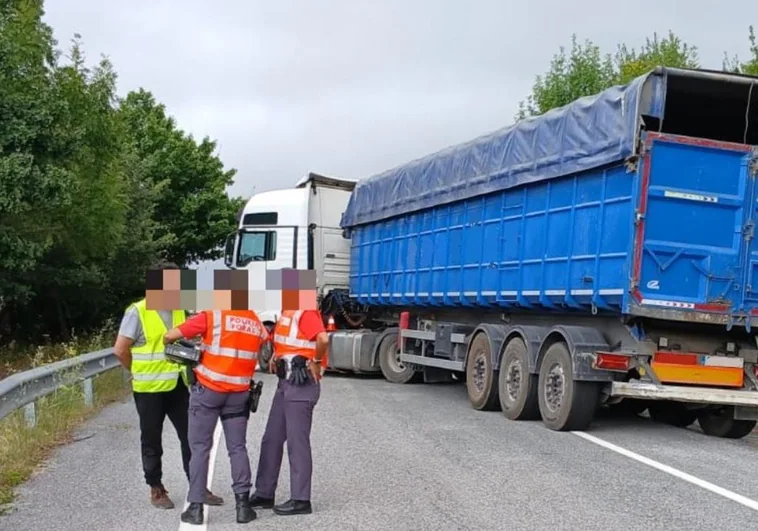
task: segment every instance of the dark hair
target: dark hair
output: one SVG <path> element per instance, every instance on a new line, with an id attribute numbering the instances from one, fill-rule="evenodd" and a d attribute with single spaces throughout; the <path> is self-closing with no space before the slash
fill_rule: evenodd
<path id="1" fill-rule="evenodd" d="M 149 270 L 159 270 L 176 269 L 180 269 L 177 264 L 173 262 L 165 260 L 160 260 L 149 267 Z"/>

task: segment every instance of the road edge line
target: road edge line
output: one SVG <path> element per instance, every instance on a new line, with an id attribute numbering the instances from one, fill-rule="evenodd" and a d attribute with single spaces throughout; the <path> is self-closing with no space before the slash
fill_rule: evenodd
<path id="1" fill-rule="evenodd" d="M 685 481 L 747 507 L 758 512 L 758 501 L 746 497 L 677 469 L 641 455 L 594 436 L 584 432 L 572 431 L 571 433 L 592 443 L 634 460 Z"/>

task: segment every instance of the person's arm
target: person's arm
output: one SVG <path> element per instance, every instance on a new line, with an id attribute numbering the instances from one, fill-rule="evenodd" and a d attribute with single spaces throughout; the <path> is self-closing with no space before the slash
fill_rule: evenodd
<path id="1" fill-rule="evenodd" d="M 114 353 L 123 367 L 129 371 L 131 371 L 131 362 L 132 358 L 131 353 L 131 348 L 135 341 L 131 338 L 118 334 L 114 347 Z"/>
<path id="2" fill-rule="evenodd" d="M 180 339 L 185 339 L 200 336 L 206 333 L 207 327 L 207 317 L 205 312 L 201 312 L 188 319 L 182 324 L 177 327 L 173 328 L 166 333 L 163 338 L 163 343 L 166 344 L 171 343 Z"/>
<path id="3" fill-rule="evenodd" d="M 141 324 L 135 307 L 129 307 L 125 313 L 120 326 L 114 346 L 114 352 L 122 366 L 129 371 L 131 371 L 131 363 L 132 361 L 131 348 L 141 334 Z"/>
<path id="4" fill-rule="evenodd" d="M 321 375 L 320 365 L 328 348 L 328 336 L 319 313 L 314 311 L 307 311 L 302 315 L 299 326 L 301 331 L 309 341 L 316 341 L 316 350 L 315 357 L 311 366 L 315 378 L 320 379 Z"/>
<path id="5" fill-rule="evenodd" d="M 326 353 L 328 348 L 329 342 L 328 334 L 324 331 L 325 332 L 319 332 L 316 337 L 316 350 L 315 361 L 320 364 L 322 361 Z"/>

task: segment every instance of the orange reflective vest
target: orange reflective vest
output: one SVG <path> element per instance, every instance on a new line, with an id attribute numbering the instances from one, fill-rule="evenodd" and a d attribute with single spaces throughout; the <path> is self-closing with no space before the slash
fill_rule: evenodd
<path id="1" fill-rule="evenodd" d="M 276 358 L 291 359 L 298 355 L 305 357 L 310 360 L 314 359 L 316 354 L 316 341 L 310 341 L 301 331 L 299 327 L 299 323 L 304 311 L 285 310 L 282 314 L 275 327 L 274 332 L 274 354 Z M 322 366 L 327 366 L 326 353 L 321 361 Z"/>
<path id="2" fill-rule="evenodd" d="M 259 349 L 266 332 L 254 311 L 248 310 L 206 310 L 207 328 L 203 336 L 202 347 L 203 351 L 201 361 L 194 369 L 198 382 L 210 389 L 223 393 L 247 391 L 255 372 Z"/>

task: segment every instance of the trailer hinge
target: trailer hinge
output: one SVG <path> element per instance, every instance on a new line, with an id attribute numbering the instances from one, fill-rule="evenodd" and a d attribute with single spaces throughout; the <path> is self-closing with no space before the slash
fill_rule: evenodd
<path id="1" fill-rule="evenodd" d="M 639 155 L 633 155 L 626 159 L 625 163 L 626 171 L 632 173 L 636 173 L 638 169 L 639 161 Z"/>
<path id="2" fill-rule="evenodd" d="M 752 158 L 749 163 L 749 168 L 748 170 L 750 174 L 750 176 L 754 177 L 758 176 L 758 156 Z"/>
<path id="3" fill-rule="evenodd" d="M 743 230 L 743 235 L 745 240 L 748 241 L 752 240 L 754 236 L 754 232 L 755 226 L 754 221 L 750 220 L 744 225 Z"/>

